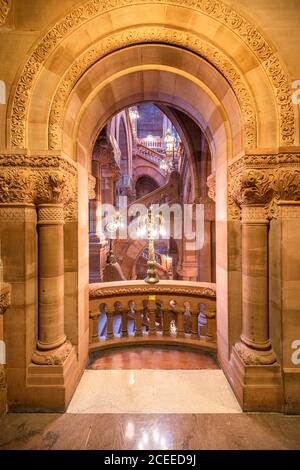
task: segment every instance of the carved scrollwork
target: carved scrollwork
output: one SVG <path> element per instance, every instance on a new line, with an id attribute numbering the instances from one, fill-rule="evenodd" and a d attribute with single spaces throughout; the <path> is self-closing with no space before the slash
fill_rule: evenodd
<path id="1" fill-rule="evenodd" d="M 274 88 L 280 119 L 281 142 L 285 144 L 293 144 L 295 137 L 295 117 L 293 108 L 290 98 L 289 80 L 282 65 L 276 54 L 259 31 L 243 16 L 228 5 L 219 0 L 172 0 L 172 5 L 176 5 L 197 10 L 220 21 L 238 35 L 247 45 L 256 56 L 269 77 Z M 49 56 L 61 41 L 74 30 L 98 15 L 123 6 L 135 4 L 134 0 L 89 0 L 79 6 L 73 8 L 67 15 L 52 26 L 41 40 L 35 47 L 24 66 L 17 84 L 12 106 L 11 117 L 11 142 L 14 147 L 21 148 L 25 146 L 26 117 L 32 89 L 39 71 Z M 248 113 L 248 118 L 245 123 L 246 133 L 252 141 L 255 131 L 255 122 Z M 55 119 L 56 110 L 52 113 L 50 122 L 53 142 L 55 142 L 56 135 L 60 127 Z M 157 40 L 156 36 L 152 37 L 150 29 L 144 38 L 139 38 L 140 42 Z M 200 38 L 190 40 L 188 46 L 193 51 L 193 43 L 196 45 Z M 169 40 L 176 44 L 176 35 L 180 34 L 177 30 Z M 127 40 L 127 46 L 130 38 L 135 39 L 135 31 L 131 31 Z M 148 3 L 150 0 L 139 0 L 139 3 Z M 171 0 L 160 0 L 160 2 L 168 4 Z M 211 54 L 212 62 L 215 56 Z"/>
<path id="2" fill-rule="evenodd" d="M 95 199 L 96 197 L 95 189 L 96 183 L 96 179 L 93 175 L 89 174 L 88 177 L 88 194 L 89 200 Z"/>

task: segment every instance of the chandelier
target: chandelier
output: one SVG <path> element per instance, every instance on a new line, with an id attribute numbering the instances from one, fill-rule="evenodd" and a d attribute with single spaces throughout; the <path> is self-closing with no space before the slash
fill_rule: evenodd
<path id="1" fill-rule="evenodd" d="M 147 235 L 148 241 L 148 253 L 149 253 L 147 265 L 147 275 L 145 279 L 144 279 L 146 283 L 153 284 L 159 282 L 156 271 L 155 255 L 154 244 L 154 239 L 159 235 L 166 236 L 166 231 L 164 221 L 162 214 L 155 214 L 153 206 L 151 205 L 146 214 L 139 217 L 137 232 L 138 236 L 142 237 Z"/>

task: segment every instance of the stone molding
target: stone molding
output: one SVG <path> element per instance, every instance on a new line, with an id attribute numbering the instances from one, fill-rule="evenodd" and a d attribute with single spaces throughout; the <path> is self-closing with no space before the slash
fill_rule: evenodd
<path id="1" fill-rule="evenodd" d="M 11 7 L 11 0 L 0 0 L 0 26 L 4 25 L 6 21 L 7 17 Z"/>
<path id="2" fill-rule="evenodd" d="M 11 289 L 10 284 L 4 283 L 3 282 L 2 287 L 0 284 L 0 315 L 3 315 L 6 311 L 9 306 L 10 306 L 11 300 Z"/>
<path id="3" fill-rule="evenodd" d="M 264 218 L 269 219 L 280 217 L 279 204 L 285 202 L 300 201 L 300 153 L 281 153 L 283 154 L 259 155 L 245 155 L 229 165 L 229 211 L 232 219 L 239 219 L 241 215 L 239 208 L 243 208 L 243 219 L 246 213 L 244 208 L 252 206 L 251 212 L 252 214 L 251 219 L 255 219 L 255 214 L 254 207 L 256 207 L 256 215 L 261 218 L 263 209 L 265 214 Z M 250 215 L 250 208 L 247 213 Z M 257 208 L 260 205 L 261 209 Z"/>
<path id="4" fill-rule="evenodd" d="M 39 204 L 52 202 L 64 204 L 66 220 L 77 220 L 77 169 L 74 163 L 61 156 L 53 155 L 39 156 L 2 154 L 0 157 L 0 203 Z"/>
<path id="5" fill-rule="evenodd" d="M 223 24 L 236 34 L 248 47 L 257 58 L 269 78 L 274 90 L 274 94 L 276 98 L 280 123 L 280 138 L 282 143 L 287 145 L 295 143 L 295 114 L 290 97 L 290 80 L 275 50 L 271 47 L 263 36 L 248 19 L 220 0 L 160 0 L 160 4 L 179 6 L 198 11 L 211 17 Z M 55 23 L 37 43 L 31 52 L 21 72 L 15 87 L 15 92 L 9 117 L 11 121 L 10 138 L 12 146 L 18 148 L 24 148 L 26 139 L 26 119 L 32 90 L 39 72 L 52 52 L 64 38 L 81 25 L 83 25 L 93 18 L 122 6 L 149 3 L 149 0 L 89 0 L 79 6 L 73 8 L 66 16 Z M 147 39 L 152 42 L 157 39 L 148 34 Z"/>
<path id="6" fill-rule="evenodd" d="M 141 295 L 148 295 L 151 293 L 159 295 L 185 295 L 190 297 L 207 297 L 215 300 L 216 296 L 216 292 L 214 289 L 202 287 L 194 288 L 196 287 L 185 287 L 177 285 L 172 286 L 168 286 L 157 284 L 154 286 L 151 285 L 139 286 L 115 287 L 115 288 L 102 287 L 101 284 L 90 284 L 89 289 L 89 298 L 91 299 L 100 298 L 98 299 L 125 295 L 126 297 L 130 296 Z M 199 303 L 201 303 L 201 299 L 199 298 Z"/>
<path id="7" fill-rule="evenodd" d="M 3 221 L 31 222 L 36 223 L 37 218 L 36 209 L 35 205 L 31 204 L 0 204 L 0 220 Z"/>

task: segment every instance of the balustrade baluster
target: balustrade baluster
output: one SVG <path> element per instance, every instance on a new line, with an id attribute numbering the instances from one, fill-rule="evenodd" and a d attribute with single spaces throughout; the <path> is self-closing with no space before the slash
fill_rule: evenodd
<path id="1" fill-rule="evenodd" d="M 198 323 L 198 317 L 199 315 L 198 306 L 193 306 L 191 312 L 191 336 L 193 339 L 197 339 L 199 338 Z"/>
<path id="2" fill-rule="evenodd" d="M 120 311 L 122 318 L 122 323 L 121 336 L 123 337 L 127 337 L 128 335 L 128 327 L 127 320 L 128 312 L 126 307 L 121 306 Z"/>
<path id="3" fill-rule="evenodd" d="M 207 320 L 207 326 L 206 341 L 215 341 L 216 339 L 216 312 L 212 310 L 207 310 L 209 309 L 205 308 L 205 313 Z"/>
<path id="4" fill-rule="evenodd" d="M 155 322 L 156 318 L 156 302 L 152 300 L 148 300 L 148 306 L 149 324 L 149 335 L 152 336 L 156 335 L 156 326 Z"/>
<path id="5" fill-rule="evenodd" d="M 90 334 L 90 341 L 91 343 L 96 342 L 99 340 L 98 332 L 99 318 L 100 313 L 90 313 L 90 326 L 89 330 Z"/>
<path id="6" fill-rule="evenodd" d="M 176 324 L 177 330 L 177 337 L 184 337 L 184 314 L 185 310 L 184 305 L 182 308 L 178 307 L 177 314 L 177 326 Z"/>
<path id="7" fill-rule="evenodd" d="M 135 336 L 142 336 L 142 321 L 144 309 L 143 302 L 141 301 L 136 301 L 135 304 Z"/>
<path id="8" fill-rule="evenodd" d="M 163 308 L 163 336 L 170 336 L 170 322 L 169 307 L 169 303 L 165 304 L 167 305 L 163 305 L 162 310 Z"/>
<path id="9" fill-rule="evenodd" d="M 107 317 L 107 339 L 111 339 L 114 338 L 114 329 L 113 331 L 114 323 L 114 307 L 110 307 L 109 309 L 108 306 L 106 311 Z"/>

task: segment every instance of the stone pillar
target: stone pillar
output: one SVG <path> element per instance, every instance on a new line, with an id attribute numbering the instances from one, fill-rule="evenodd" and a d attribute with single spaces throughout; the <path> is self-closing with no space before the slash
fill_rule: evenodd
<path id="1" fill-rule="evenodd" d="M 64 221 L 64 215 L 63 204 L 55 203 L 49 203 L 38 205 L 38 255 L 39 277 L 39 296 L 38 335 L 37 348 L 33 356 L 33 362 L 36 364 L 62 364 L 69 354 L 72 348 L 71 344 L 66 340 L 66 336 L 64 332 L 64 233 L 63 229 Z"/>
<path id="2" fill-rule="evenodd" d="M 276 358 L 271 346 L 271 342 L 269 336 L 269 310 L 268 287 L 268 233 L 269 221 L 266 219 L 264 207 L 252 205 L 242 207 L 242 325 L 241 342 L 235 345 L 238 352 L 246 363 L 259 364 L 272 364 L 276 362 Z"/>
<path id="3" fill-rule="evenodd" d="M 114 164 L 107 164 L 101 166 L 101 179 L 102 183 L 101 190 L 101 199 L 102 203 L 115 205 L 116 201 L 115 200 L 115 184 L 120 176 L 120 171 L 118 167 Z"/>
<path id="4" fill-rule="evenodd" d="M 267 212 L 273 198 L 272 177 L 268 172 L 254 169 L 245 169 L 233 179 L 231 192 L 241 208 L 242 222 L 241 226 L 242 238 L 241 266 L 242 270 L 242 324 L 240 340 L 235 343 L 232 349 L 231 360 L 231 378 L 235 392 L 245 411 L 281 411 L 283 394 L 281 370 L 272 347 L 269 330 L 269 219 Z"/>
<path id="5" fill-rule="evenodd" d="M 2 282 L 0 278 L 0 416 L 7 411 L 7 388 L 6 365 L 6 355 L 4 339 L 3 328 L 3 316 L 10 304 L 10 285 Z"/>

